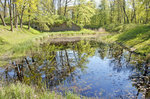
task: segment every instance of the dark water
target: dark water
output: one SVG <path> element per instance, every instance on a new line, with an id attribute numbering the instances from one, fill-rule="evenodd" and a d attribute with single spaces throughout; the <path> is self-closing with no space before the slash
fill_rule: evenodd
<path id="1" fill-rule="evenodd" d="M 71 91 L 78 94 L 89 97 L 106 98 L 121 98 L 125 99 L 132 98 L 130 99 L 140 98 L 138 99 L 145 98 L 150 98 L 150 69 L 148 61 L 142 56 L 134 54 L 124 49 L 120 46 L 115 44 L 105 44 L 100 42 L 90 41 L 79 41 L 81 42 L 71 43 L 44 44 L 31 51 L 27 56 L 22 58 L 17 61 L 10 61 L 10 65 L 4 66 L 7 68 L 0 68 L 1 78 L 7 82 L 15 81 L 19 81 L 18 80 L 27 84 L 35 84 L 41 87 L 46 85 L 47 88 L 64 93 L 66 91 Z"/>

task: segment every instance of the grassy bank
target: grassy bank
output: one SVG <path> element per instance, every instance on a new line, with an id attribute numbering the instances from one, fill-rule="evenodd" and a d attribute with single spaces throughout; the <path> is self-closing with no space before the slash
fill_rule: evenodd
<path id="1" fill-rule="evenodd" d="M 0 87 L 0 99 L 80 99 L 80 97 L 76 95 L 69 92 L 68 94 L 67 92 L 65 96 L 63 96 L 59 93 L 49 91 L 44 89 L 40 89 L 32 86 L 29 86 L 24 84 L 18 83 L 13 84 L 15 83 L 8 85 L 4 85 Z"/>
<path id="2" fill-rule="evenodd" d="M 24 47 L 24 49 L 28 49 L 32 44 L 32 42 L 30 42 L 33 38 L 39 35 L 40 35 L 42 34 L 38 31 L 33 29 L 29 30 L 28 31 L 27 27 L 25 27 L 22 29 L 19 28 L 18 30 L 16 29 L 15 28 L 14 32 L 9 31 L 10 27 L 8 26 L 1 26 L 0 24 L 0 50 L 1 48 L 0 53 L 0 60 L 7 60 L 7 58 L 12 57 L 12 53 L 14 53 L 16 49 L 17 52 L 17 49 L 22 47 L 22 49 L 22 51 Z M 5 61 L 1 61 L 0 64 L 0 65 L 5 64 Z"/>
<path id="3" fill-rule="evenodd" d="M 22 29 L 20 29 L 16 30 L 15 28 L 14 32 L 9 31 L 10 26 L 9 28 L 9 26 L 5 26 L 4 28 L 4 26 L 0 26 L 0 40 L 1 38 L 0 43 L 1 45 L 0 46 L 1 50 L 0 51 L 1 55 L 3 52 L 10 51 L 11 47 L 12 48 L 18 44 L 20 44 L 30 40 L 36 36 L 41 34 L 40 33 L 40 32 L 36 30 L 33 29 L 29 30 L 25 27 Z"/>
<path id="4" fill-rule="evenodd" d="M 133 51 L 143 54 L 149 54 L 150 52 L 150 25 L 139 25 L 130 24 L 126 25 L 120 25 L 112 27 L 112 29 L 110 29 L 111 25 L 110 27 L 108 26 L 109 28 L 106 27 L 107 30 L 111 31 L 111 35 L 110 35 L 106 37 L 104 37 L 104 40 L 108 42 L 117 42 L 129 48 L 130 48 L 131 51 Z"/>
<path id="5" fill-rule="evenodd" d="M 11 32 L 10 30 L 10 26 L 4 26 L 0 25 L 0 66 L 6 63 L 7 63 L 8 59 L 10 58 L 14 58 L 24 56 L 26 54 L 26 50 L 27 51 L 37 44 L 41 43 L 44 39 L 49 39 L 49 37 L 53 37 L 68 36 L 74 36 L 88 34 L 94 34 L 95 32 L 91 30 L 83 29 L 80 31 L 72 31 L 56 32 L 41 32 L 36 30 L 32 28 L 29 30 L 28 31 L 27 26 L 24 26 L 23 29 L 17 28 L 19 29 L 14 29 L 14 32 Z M 5 60 L 7 61 L 4 61 Z"/>

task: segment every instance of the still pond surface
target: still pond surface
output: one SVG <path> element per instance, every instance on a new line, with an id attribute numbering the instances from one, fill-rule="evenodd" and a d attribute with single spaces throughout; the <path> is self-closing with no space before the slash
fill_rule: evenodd
<path id="1" fill-rule="evenodd" d="M 5 68 L 0 68 L 1 79 L 3 79 L 7 82 L 18 81 L 18 80 L 27 84 L 35 84 L 41 87 L 46 85 L 47 88 L 51 90 L 60 92 L 65 93 L 66 91 L 70 91 L 80 95 L 88 97 L 105 98 L 119 98 L 124 99 L 133 98 L 150 98 L 150 69 L 148 65 L 148 61 L 143 60 L 146 59 L 140 55 L 136 55 L 124 49 L 120 46 L 116 44 L 105 44 L 101 42 L 91 41 L 78 41 L 80 42 L 67 43 L 43 44 L 39 47 L 35 48 L 25 57 L 18 59 L 18 61 L 10 61 L 10 65 L 5 66 Z"/>

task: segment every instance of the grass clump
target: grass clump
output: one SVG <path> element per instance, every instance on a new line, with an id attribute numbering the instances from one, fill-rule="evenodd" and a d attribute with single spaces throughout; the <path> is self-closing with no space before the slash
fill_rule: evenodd
<path id="1" fill-rule="evenodd" d="M 80 97 L 74 94 L 70 93 L 70 92 L 65 95 L 67 96 L 62 96 L 61 94 L 54 92 L 49 91 L 45 89 L 41 89 L 31 86 L 20 83 L 13 83 L 13 84 L 1 86 L 0 89 L 0 99 L 80 99 Z"/>

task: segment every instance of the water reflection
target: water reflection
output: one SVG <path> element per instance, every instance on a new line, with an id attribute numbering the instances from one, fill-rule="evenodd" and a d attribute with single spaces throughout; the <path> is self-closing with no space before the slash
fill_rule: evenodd
<path id="1" fill-rule="evenodd" d="M 75 91 L 80 94 L 85 96 L 92 97 L 111 98 L 109 97 L 124 98 L 143 98 L 141 97 L 150 98 L 150 75 L 149 60 L 142 56 L 134 54 L 124 49 L 120 46 L 115 44 L 105 44 L 101 42 L 91 41 L 81 41 L 79 42 L 66 43 L 48 44 L 44 44 L 30 52 L 31 54 L 17 61 L 13 61 L 7 68 L 0 70 L 0 74 L 1 73 L 4 80 L 8 82 L 12 81 L 16 81 L 18 80 L 27 84 L 35 84 L 39 86 L 39 87 L 43 87 L 43 82 L 46 87 L 50 89 L 60 91 L 62 92 L 68 90 Z"/>
<path id="2" fill-rule="evenodd" d="M 10 80 L 14 80 L 14 81 L 18 80 L 22 82 L 24 82 L 28 84 L 37 84 L 38 86 L 42 86 L 42 83 L 40 82 L 45 82 L 48 88 L 58 85 L 65 80 L 69 81 L 68 82 L 68 83 L 73 81 L 75 76 L 77 76 L 77 71 L 75 73 L 75 70 L 78 70 L 84 71 L 88 62 L 88 57 L 94 55 L 95 49 L 90 46 L 89 42 L 82 41 L 77 43 L 59 44 L 56 45 L 52 44 L 44 44 L 39 48 L 35 49 L 37 50 L 31 54 L 30 57 L 26 57 L 22 59 L 22 61 L 17 62 L 13 61 L 5 70 L 5 72 L 3 72 L 5 80 L 9 81 Z"/>

